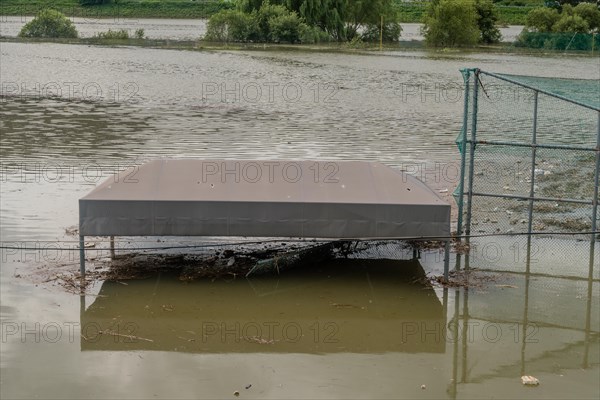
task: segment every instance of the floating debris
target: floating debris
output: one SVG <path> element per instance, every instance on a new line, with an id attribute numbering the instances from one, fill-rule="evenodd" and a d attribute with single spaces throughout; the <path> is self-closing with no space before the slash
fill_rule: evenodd
<path id="1" fill-rule="evenodd" d="M 334 303 L 329 304 L 333 307 L 340 308 L 351 308 L 360 309 L 364 309 L 364 307 L 357 306 L 352 304 L 346 304 Z"/>
<path id="2" fill-rule="evenodd" d="M 281 270 L 285 270 L 307 263 L 312 263 L 324 261 L 333 258 L 334 250 L 341 245 L 335 242 L 327 242 L 329 243 L 320 244 L 293 251 L 287 251 L 278 254 L 274 257 L 258 260 L 252 268 L 248 270 L 245 276 L 248 277 L 254 274 L 275 273 L 279 274 Z M 280 244 L 285 245 L 285 243 Z"/>
<path id="3" fill-rule="evenodd" d="M 239 391 L 234 391 L 233 395 L 236 397 L 239 397 L 240 394 Z"/>
<path id="4" fill-rule="evenodd" d="M 79 231 L 78 226 L 76 225 L 75 225 L 65 228 L 65 234 L 69 236 L 77 236 Z"/>
<path id="5" fill-rule="evenodd" d="M 136 340 L 140 340 L 150 342 L 154 342 L 154 340 L 137 336 L 133 335 L 122 334 L 108 330 L 101 331 L 103 330 L 97 332 L 99 333 L 97 334 L 101 335 L 103 334 L 112 336 L 121 337 L 135 341 Z"/>
<path id="6" fill-rule="evenodd" d="M 247 341 L 259 344 L 266 344 L 271 345 L 275 343 L 275 340 L 271 339 L 264 339 L 260 337 L 256 336 L 253 336 L 249 337 L 243 337 L 243 339 L 247 340 Z"/>
<path id="7" fill-rule="evenodd" d="M 540 383 L 538 379 L 532 376 L 528 376 L 526 375 L 521 377 L 522 384 L 528 386 L 538 386 Z"/>

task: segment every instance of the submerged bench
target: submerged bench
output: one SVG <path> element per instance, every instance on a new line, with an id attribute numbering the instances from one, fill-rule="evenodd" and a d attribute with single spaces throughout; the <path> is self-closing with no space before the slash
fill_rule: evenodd
<path id="1" fill-rule="evenodd" d="M 223 160 L 161 159 L 125 170 L 106 180 L 79 201 L 80 262 L 81 274 L 85 274 L 84 236 L 200 236 L 225 237 L 229 236 L 336 239 L 438 239 L 448 242 L 450 235 L 450 206 L 420 180 L 377 162 L 343 161 Z M 445 269 L 447 274 L 448 254 L 446 254 Z"/>

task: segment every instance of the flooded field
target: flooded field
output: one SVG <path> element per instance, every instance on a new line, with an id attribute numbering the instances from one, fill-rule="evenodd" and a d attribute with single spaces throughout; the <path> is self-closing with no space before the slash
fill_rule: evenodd
<path id="1" fill-rule="evenodd" d="M 60 277 L 78 270 L 77 241 L 65 231 L 78 223 L 78 199 L 115 171 L 160 157 L 250 159 L 377 160 L 422 178 L 450 203 L 456 183 L 460 155 L 454 142 L 462 124 L 462 67 L 476 67 L 497 72 L 573 78 L 587 77 L 598 68 L 598 58 L 556 55 L 544 57 L 518 55 L 408 51 L 347 54 L 292 51 L 180 51 L 160 49 L 1 42 L 0 49 L 2 64 L 0 110 L 1 199 L 0 232 L 3 246 L 0 273 L 0 315 L 3 331 L 0 352 L 0 398 L 233 398 L 307 398 L 544 398 L 598 398 L 600 354 L 600 255 L 589 266 L 589 243 L 566 239 L 535 239 L 533 256 L 526 260 L 521 238 L 481 239 L 470 255 L 479 270 L 453 273 L 454 286 L 442 287 L 433 278 L 442 272 L 442 254 L 435 250 L 424 251 L 419 261 L 397 260 L 402 253 L 395 247 L 377 249 L 378 257 L 337 259 L 271 275 L 181 281 L 177 271 L 160 271 L 139 279 L 94 280 L 81 298 L 58 283 Z M 540 386 L 528 387 L 521 383 L 522 374 L 539 378 Z M 91 238 L 96 249 L 106 249 L 106 240 Z M 116 238 L 125 249 L 129 238 Z"/>

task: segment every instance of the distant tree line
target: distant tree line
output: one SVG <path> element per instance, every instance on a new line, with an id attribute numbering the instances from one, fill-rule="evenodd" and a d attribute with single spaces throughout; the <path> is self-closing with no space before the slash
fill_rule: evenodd
<path id="1" fill-rule="evenodd" d="M 390 42 L 398 41 L 401 34 L 401 30 L 393 0 L 237 0 L 235 10 L 224 10 L 212 16 L 209 21 L 205 38 L 211 40 L 249 42 L 255 41 L 301 43 L 312 43 L 324 41 L 336 41 L 340 42 L 356 40 L 372 41 L 380 39 L 380 32 L 382 28 L 383 40 Z"/>
<path id="2" fill-rule="evenodd" d="M 565 0 L 560 5 L 553 4 L 549 7 L 536 8 L 528 14 L 525 28 L 518 38 L 516 45 L 534 48 L 588 50 L 600 46 L 600 10 L 596 4 L 582 1 L 578 2 Z M 571 3 L 577 3 L 574 7 Z"/>
<path id="3" fill-rule="evenodd" d="M 501 36 L 497 23 L 498 17 L 496 8 L 491 0 L 432 0 L 429 5 L 424 20 L 423 34 L 428 45 L 434 47 L 453 47 L 472 46 L 478 43 L 489 44 L 500 42 Z"/>
<path id="4" fill-rule="evenodd" d="M 332 41 L 357 41 L 374 42 L 382 39 L 387 42 L 395 42 L 399 40 L 402 30 L 397 17 L 396 0 L 233 0 L 229 2 L 218 3 L 228 7 L 213 14 L 207 25 L 206 40 L 238 42 L 313 43 Z M 588 50 L 600 46 L 600 10 L 593 0 L 549 0 L 541 7 L 534 8 L 528 13 L 525 26 L 515 45 L 535 48 Z M 429 0 L 423 20 L 423 32 L 427 46 L 434 47 L 467 47 L 479 44 L 491 44 L 499 42 L 501 37 L 498 27 L 497 0 Z M 71 21 L 58 11 L 46 9 L 40 12 L 37 17 L 23 27 L 20 37 L 76 37 L 77 33 Z M 123 0 L 78 0 L 89 5 L 95 5 Z M 103 34 L 115 38 L 123 36 L 120 32 L 108 32 Z"/>

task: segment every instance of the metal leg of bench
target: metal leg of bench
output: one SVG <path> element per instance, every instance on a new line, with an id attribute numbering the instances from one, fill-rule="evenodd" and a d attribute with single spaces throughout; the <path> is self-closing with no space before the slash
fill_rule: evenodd
<path id="1" fill-rule="evenodd" d="M 79 238 L 79 244 L 80 264 L 80 274 L 82 278 L 85 277 L 85 253 L 84 240 L 84 236 L 80 235 Z"/>
<path id="2" fill-rule="evenodd" d="M 450 254 L 450 241 L 446 241 L 445 243 L 444 256 L 444 280 L 447 281 L 449 276 L 449 272 Z"/>

